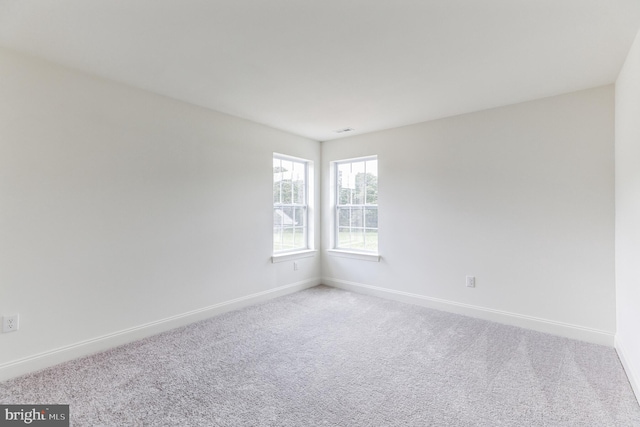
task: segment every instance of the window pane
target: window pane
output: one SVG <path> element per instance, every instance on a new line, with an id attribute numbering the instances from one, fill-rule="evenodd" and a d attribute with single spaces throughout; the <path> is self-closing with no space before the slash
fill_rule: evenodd
<path id="1" fill-rule="evenodd" d="M 291 161 L 283 160 L 281 162 L 282 171 L 281 190 L 281 203 L 286 204 L 292 204 L 292 192 L 291 179 L 293 167 L 293 163 Z"/>
<path id="2" fill-rule="evenodd" d="M 377 160 L 366 161 L 366 167 L 367 171 L 366 176 L 366 204 L 378 204 L 378 187 L 377 164 Z"/>
<path id="3" fill-rule="evenodd" d="M 351 203 L 353 190 L 348 188 L 343 188 L 340 190 L 339 197 L 339 202 L 337 202 L 341 205 L 346 205 Z"/>
<path id="4" fill-rule="evenodd" d="M 366 207 L 365 210 L 365 227 L 370 228 L 378 228 L 378 211 L 377 207 Z"/>
<path id="5" fill-rule="evenodd" d="M 351 248 L 354 249 L 358 249 L 362 250 L 365 249 L 364 231 L 360 229 L 356 231 L 352 230 L 351 236 L 352 236 L 351 244 Z"/>
<path id="6" fill-rule="evenodd" d="M 364 233 L 362 229 L 346 228 L 340 228 L 339 231 L 338 242 L 339 240 L 339 247 L 347 249 L 365 249 L 364 240 Z"/>
<path id="7" fill-rule="evenodd" d="M 351 194 L 355 187 L 355 177 L 351 173 L 351 166 L 350 162 L 345 164 L 338 164 L 337 180 L 339 200 L 338 203 L 341 204 L 347 204 L 351 203 Z"/>
<path id="8" fill-rule="evenodd" d="M 350 222 L 351 227 L 358 227 L 362 228 L 364 226 L 363 209 L 361 208 L 351 208 L 351 224 Z"/>
<path id="9" fill-rule="evenodd" d="M 282 229 L 279 227 L 274 227 L 274 233 L 273 237 L 274 247 L 274 251 L 277 251 L 282 250 Z"/>
<path id="10" fill-rule="evenodd" d="M 351 238 L 350 233 L 350 229 L 348 228 L 339 228 L 338 239 L 338 246 L 342 248 L 348 248 L 350 244 Z"/>
<path id="11" fill-rule="evenodd" d="M 378 162 L 377 159 L 372 159 L 374 160 L 369 160 L 365 162 L 365 166 L 366 170 L 367 173 L 377 177 L 378 173 L 377 172 L 377 166 Z"/>
<path id="12" fill-rule="evenodd" d="M 283 225 L 283 221 L 284 215 L 282 208 L 274 208 L 274 214 L 273 219 L 274 223 L 274 227 L 279 227 Z"/>
<path id="13" fill-rule="evenodd" d="M 377 251 L 378 249 L 378 231 L 376 230 L 366 230 L 365 235 L 365 247 L 364 249 L 373 251 Z"/>
<path id="14" fill-rule="evenodd" d="M 294 243 L 292 249 L 295 249 L 304 248 L 306 239 L 305 240 L 304 229 L 301 227 L 297 227 L 293 230 L 294 238 Z"/>
<path id="15" fill-rule="evenodd" d="M 302 227 L 306 225 L 305 222 L 305 209 L 301 207 L 297 207 L 295 208 L 294 209 L 294 213 L 293 218 L 294 222 L 293 225 Z"/>
<path id="16" fill-rule="evenodd" d="M 351 170 L 353 174 L 358 175 L 356 174 L 361 174 L 365 172 L 365 163 L 366 162 L 362 161 L 351 162 Z"/>
<path id="17" fill-rule="evenodd" d="M 279 204 L 280 202 L 280 184 L 278 180 L 278 182 L 274 181 L 273 186 L 273 203 L 275 204 Z"/>
<path id="18" fill-rule="evenodd" d="M 305 229 L 302 227 L 285 227 L 280 229 L 274 229 L 274 250 L 279 251 L 286 251 L 306 248 L 306 240 Z"/>
<path id="19" fill-rule="evenodd" d="M 355 162 L 351 164 L 351 168 L 354 175 L 355 188 L 353 193 L 352 204 L 364 204 L 365 187 L 366 183 L 365 176 L 365 162 Z"/>
<path id="20" fill-rule="evenodd" d="M 355 175 L 355 188 L 353 192 L 352 204 L 364 204 L 365 200 L 364 198 L 365 192 L 365 175 L 363 171 Z"/>
<path id="21" fill-rule="evenodd" d="M 293 224 L 294 220 L 293 216 L 295 216 L 297 211 L 302 211 L 302 208 L 296 208 L 288 206 L 274 208 L 273 244 L 274 251 L 283 251 L 303 248 L 306 247 L 306 239 L 304 223 L 298 228 Z"/>
<path id="22" fill-rule="evenodd" d="M 292 182 L 293 194 L 292 198 L 292 202 L 296 204 L 305 204 L 305 164 L 298 162 L 293 162 Z"/>
<path id="23" fill-rule="evenodd" d="M 282 222 L 283 220 L 283 225 L 289 227 L 295 225 L 294 212 L 294 208 L 291 206 L 285 206 L 283 207 L 282 208 L 283 215 Z"/>
<path id="24" fill-rule="evenodd" d="M 293 228 L 288 227 L 283 229 L 282 234 L 282 245 L 281 249 L 284 250 L 289 250 L 294 248 L 294 232 Z"/>
<path id="25" fill-rule="evenodd" d="M 350 223 L 350 208 L 338 208 L 338 227 L 349 227 Z"/>
<path id="26" fill-rule="evenodd" d="M 280 184 L 282 179 L 281 164 L 281 160 L 273 158 L 273 204 L 280 203 Z"/>
<path id="27" fill-rule="evenodd" d="M 291 229 L 292 237 L 291 244 L 289 249 L 295 249 L 298 245 L 300 240 L 299 239 L 297 231 L 299 229 L 295 228 L 293 228 Z"/>

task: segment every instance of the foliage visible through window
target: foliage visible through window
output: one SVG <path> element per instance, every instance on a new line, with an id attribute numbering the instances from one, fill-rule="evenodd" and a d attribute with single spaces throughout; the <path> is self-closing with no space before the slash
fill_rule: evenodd
<path id="1" fill-rule="evenodd" d="M 308 249 L 307 224 L 308 220 L 307 215 L 308 208 L 307 203 L 307 162 L 274 155 L 273 163 L 273 253 Z"/>
<path id="2" fill-rule="evenodd" d="M 367 158 L 335 163 L 336 183 L 336 229 L 335 248 L 340 249 L 374 252 L 378 252 L 378 182 L 377 157 Z"/>

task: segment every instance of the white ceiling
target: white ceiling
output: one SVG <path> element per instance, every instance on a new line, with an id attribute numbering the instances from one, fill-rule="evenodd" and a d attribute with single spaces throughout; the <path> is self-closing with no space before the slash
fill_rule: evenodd
<path id="1" fill-rule="evenodd" d="M 166 0 L 0 0 L 0 45 L 54 61 L 67 66 L 215 110 L 235 115 L 317 140 L 373 131 L 539 98 L 614 82 L 640 24 L 640 0 Z M 339 135 L 333 131 L 350 126 L 356 131 Z"/>

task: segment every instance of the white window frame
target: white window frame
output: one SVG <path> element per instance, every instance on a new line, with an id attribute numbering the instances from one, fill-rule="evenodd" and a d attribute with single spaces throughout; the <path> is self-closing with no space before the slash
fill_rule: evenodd
<path id="1" fill-rule="evenodd" d="M 312 236 L 313 229 L 312 224 L 312 214 L 311 201 L 313 200 L 312 181 L 313 162 L 309 160 L 277 153 L 273 153 L 272 160 L 288 161 L 298 163 L 304 165 L 304 195 L 302 203 L 292 203 L 277 203 L 273 201 L 272 215 L 275 215 L 277 207 L 284 207 L 299 208 L 303 209 L 303 226 L 294 228 L 302 228 L 303 232 L 303 245 L 295 248 L 275 251 L 275 241 L 272 239 L 272 261 L 273 263 L 312 256 L 315 252 L 312 248 L 313 237 Z M 272 219 L 272 224 L 274 231 L 276 227 Z M 275 231 L 271 236 L 275 236 Z M 272 185 L 274 183 L 272 177 Z"/>
<path id="2" fill-rule="evenodd" d="M 339 202 L 339 187 L 338 189 L 339 179 L 338 174 L 340 165 L 364 162 L 374 160 L 378 161 L 378 156 L 369 156 L 349 159 L 345 159 L 331 162 L 331 178 L 332 200 L 332 226 L 331 241 L 332 239 L 331 249 L 328 251 L 330 255 L 338 256 L 362 260 L 379 262 L 381 258 L 379 254 L 379 246 L 374 250 L 347 248 L 339 247 L 339 215 L 340 209 L 347 206 L 352 207 L 378 207 L 377 203 L 374 205 L 365 203 L 363 204 L 353 204 L 341 205 Z M 378 226 L 375 230 L 379 230 Z M 367 227 L 364 227 L 365 232 Z"/>

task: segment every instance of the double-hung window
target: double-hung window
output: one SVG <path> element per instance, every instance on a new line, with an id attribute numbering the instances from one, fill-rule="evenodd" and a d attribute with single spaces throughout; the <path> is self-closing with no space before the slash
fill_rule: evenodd
<path id="1" fill-rule="evenodd" d="M 273 254 L 304 250 L 309 248 L 308 227 L 308 184 L 309 162 L 305 160 L 274 154 L 273 160 Z"/>
<path id="2" fill-rule="evenodd" d="M 361 158 L 334 162 L 335 184 L 335 249 L 351 251 L 378 253 L 378 178 L 377 157 Z"/>

